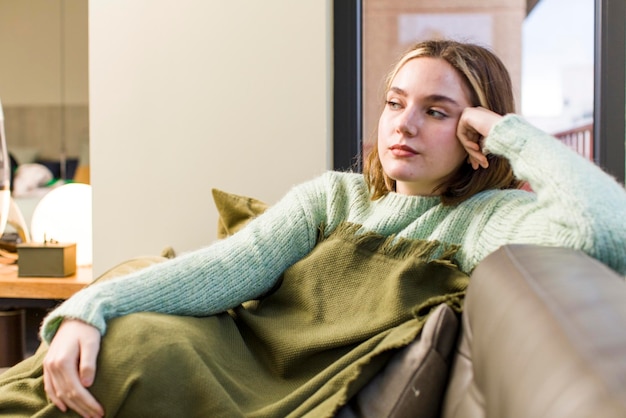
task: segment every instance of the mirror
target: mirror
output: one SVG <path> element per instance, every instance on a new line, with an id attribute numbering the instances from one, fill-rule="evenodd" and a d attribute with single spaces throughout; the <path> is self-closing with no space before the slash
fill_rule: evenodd
<path id="1" fill-rule="evenodd" d="M 81 177 L 79 181 L 88 183 L 89 127 L 88 69 L 88 0 L 28 0 L 24 1 L 0 0 L 0 54 L 2 61 L 0 72 L 0 98 L 4 106 L 6 138 L 8 150 L 14 161 L 12 184 L 14 197 L 29 224 L 32 213 L 37 203 L 55 183 L 75 180 L 78 173 Z"/>

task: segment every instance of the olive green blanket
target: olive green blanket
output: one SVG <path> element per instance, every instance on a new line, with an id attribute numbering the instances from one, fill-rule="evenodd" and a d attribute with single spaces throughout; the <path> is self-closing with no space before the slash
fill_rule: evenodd
<path id="1" fill-rule="evenodd" d="M 97 378 L 92 391 L 104 406 L 108 417 L 330 417 L 382 367 L 395 350 L 406 345 L 417 337 L 431 309 L 444 302 L 459 312 L 468 279 L 452 262 L 456 249 L 433 242 L 397 240 L 372 234 L 358 235 L 359 225 L 345 224 L 319 243 L 310 254 L 287 270 L 275 291 L 258 301 L 252 301 L 230 312 L 206 318 L 179 317 L 150 313 L 133 314 L 113 320 L 103 341 Z M 21 363 L 0 377 L 0 415 L 45 417 L 64 416 L 46 401 L 42 386 L 41 363 L 46 348 L 41 348 L 35 356 Z"/>

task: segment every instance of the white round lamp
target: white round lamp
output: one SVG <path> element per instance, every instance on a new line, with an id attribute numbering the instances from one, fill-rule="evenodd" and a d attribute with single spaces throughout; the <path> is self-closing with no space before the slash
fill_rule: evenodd
<path id="1" fill-rule="evenodd" d="M 57 187 L 45 195 L 37 205 L 32 215 L 31 228 L 31 237 L 33 242 L 56 241 L 60 243 L 76 243 L 76 261 L 79 266 L 92 265 L 92 190 L 89 184 L 70 183 Z"/>

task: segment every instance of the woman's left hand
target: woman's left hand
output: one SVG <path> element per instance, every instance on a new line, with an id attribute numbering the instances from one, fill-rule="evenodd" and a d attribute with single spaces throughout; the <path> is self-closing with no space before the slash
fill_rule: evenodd
<path id="1" fill-rule="evenodd" d="M 463 110 L 457 126 L 457 137 L 468 154 L 468 161 L 476 171 L 479 167 L 487 168 L 489 164 L 482 148 L 482 141 L 489 133 L 491 129 L 502 117 L 502 116 L 494 112 L 481 107 L 468 107 Z"/>
<path id="2" fill-rule="evenodd" d="M 51 342 L 43 363 L 43 371 L 44 388 L 49 398 L 61 411 L 65 412 L 71 409 L 83 417 L 104 417 L 104 409 L 87 389 L 93 384 L 95 378 L 97 357 L 100 348 L 101 336 L 99 330 L 92 326 L 79 320 L 64 319 Z"/>

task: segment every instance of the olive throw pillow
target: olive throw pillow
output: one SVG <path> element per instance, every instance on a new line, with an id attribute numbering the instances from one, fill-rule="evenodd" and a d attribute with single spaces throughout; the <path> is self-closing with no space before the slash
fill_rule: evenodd
<path id="1" fill-rule="evenodd" d="M 418 416 L 422 418 L 438 417 L 447 384 L 451 360 L 459 326 L 456 313 L 446 304 L 442 304 L 431 312 L 418 338 L 393 356 L 381 372 L 377 375 L 338 412 L 337 418 L 394 418 Z M 218 238 L 224 238 L 238 231 L 251 219 L 263 213 L 268 208 L 267 204 L 254 198 L 228 193 L 214 188 L 212 192 L 219 215 L 218 228 Z"/>
<path id="2" fill-rule="evenodd" d="M 264 212 L 268 206 L 267 204 L 254 198 L 234 194 L 225 192 L 218 189 L 212 189 L 213 198 L 219 215 L 217 237 L 221 239 L 233 234 L 243 227 L 253 218 Z"/>

